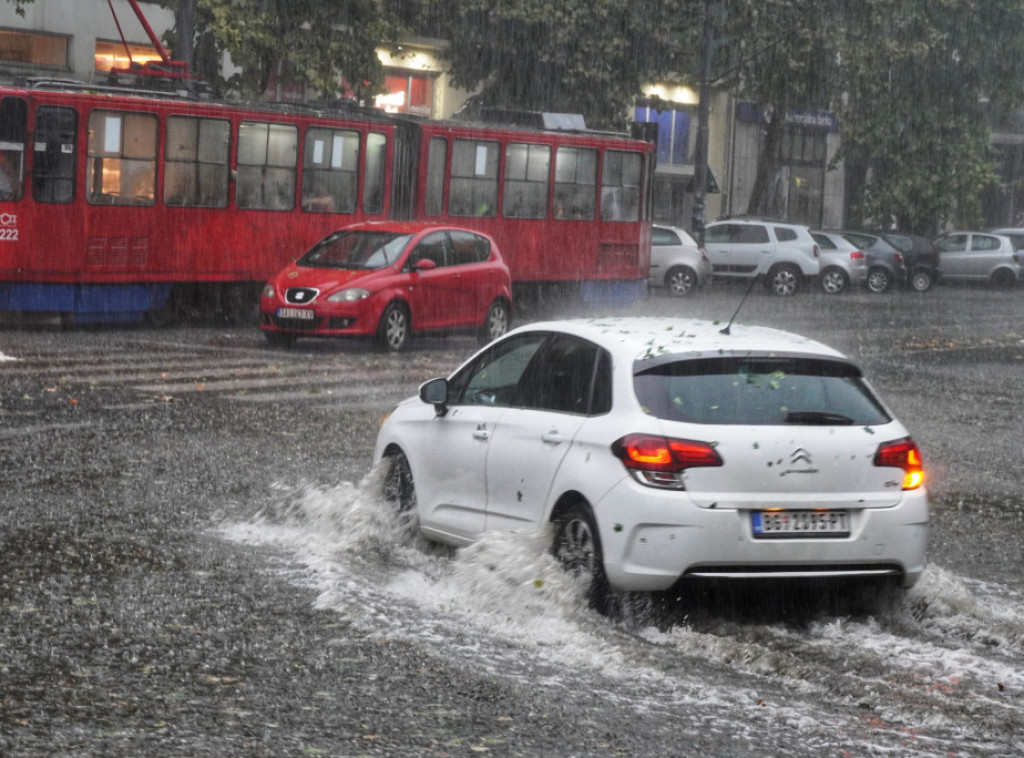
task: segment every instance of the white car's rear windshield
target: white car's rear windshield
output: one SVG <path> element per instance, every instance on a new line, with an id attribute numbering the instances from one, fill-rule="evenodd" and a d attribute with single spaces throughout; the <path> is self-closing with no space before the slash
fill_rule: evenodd
<path id="1" fill-rule="evenodd" d="M 663 362 L 647 368 L 642 361 L 637 364 L 634 379 L 636 395 L 647 413 L 666 420 L 705 424 L 742 425 L 788 425 L 868 426 L 888 423 L 892 419 L 864 382 L 856 366 L 840 361 L 785 357 L 714 357 Z"/>

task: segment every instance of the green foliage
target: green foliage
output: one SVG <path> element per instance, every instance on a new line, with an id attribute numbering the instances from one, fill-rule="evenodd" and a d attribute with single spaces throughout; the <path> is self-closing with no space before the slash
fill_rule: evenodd
<path id="1" fill-rule="evenodd" d="M 397 19 L 385 0 L 198 0 L 197 21 L 198 36 L 197 53 L 205 49 L 209 58 L 212 50 L 228 52 L 240 71 L 224 83 L 250 100 L 262 97 L 273 75 L 278 74 L 289 82 L 306 84 L 326 97 L 339 96 L 345 84 L 358 99 L 368 98 L 380 91 L 384 73 L 375 50 L 383 41 L 396 38 L 399 31 Z M 206 71 L 200 60 L 196 68 L 199 74 L 211 78 L 214 71 Z M 177 0 L 163 0 L 166 7 L 177 8 Z"/>
<path id="2" fill-rule="evenodd" d="M 25 14 L 24 8 L 23 6 L 34 2 L 34 0 L 7 0 L 7 2 L 14 5 L 16 14 L 20 16 L 24 16 Z"/>
<path id="3" fill-rule="evenodd" d="M 590 126 L 622 127 L 644 84 L 669 79 L 688 81 L 695 66 L 699 25 L 695 23 L 704 5 L 697 0 L 638 0 L 630 3 L 614 0 L 432 0 L 439 15 L 445 19 L 450 45 L 445 54 L 454 85 L 469 90 L 481 89 L 475 101 L 491 107 L 582 113 Z"/>

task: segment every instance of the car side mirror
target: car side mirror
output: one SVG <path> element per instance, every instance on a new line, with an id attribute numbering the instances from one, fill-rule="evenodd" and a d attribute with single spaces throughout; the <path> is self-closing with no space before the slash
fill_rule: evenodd
<path id="1" fill-rule="evenodd" d="M 442 417 L 446 415 L 448 410 L 448 380 L 445 378 L 437 378 L 426 382 L 419 387 L 419 396 L 422 402 L 434 405 L 437 416 Z"/>
<path id="2" fill-rule="evenodd" d="M 426 258 L 422 258 L 415 263 L 413 267 L 415 271 L 428 271 L 436 268 L 436 263 L 432 259 Z"/>

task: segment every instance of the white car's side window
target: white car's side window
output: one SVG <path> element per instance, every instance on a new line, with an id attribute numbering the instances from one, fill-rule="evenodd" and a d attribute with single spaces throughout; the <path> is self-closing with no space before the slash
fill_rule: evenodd
<path id="1" fill-rule="evenodd" d="M 483 405 L 506 406 L 519 403 L 518 389 L 523 372 L 548 336 L 535 333 L 503 341 L 482 355 L 473 363 L 451 380 L 449 394 L 451 403 L 455 405 Z"/>

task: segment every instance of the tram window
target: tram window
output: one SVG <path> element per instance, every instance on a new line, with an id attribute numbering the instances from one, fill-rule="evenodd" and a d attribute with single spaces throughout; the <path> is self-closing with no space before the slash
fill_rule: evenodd
<path id="1" fill-rule="evenodd" d="M 505 177 L 502 213 L 507 218 L 544 218 L 547 212 L 551 158 L 551 146 L 537 144 L 509 143 L 506 148 Z"/>
<path id="2" fill-rule="evenodd" d="M 291 210 L 295 203 L 297 152 L 297 128 L 290 125 L 259 122 L 242 122 L 239 126 L 236 207 L 250 209 Z"/>
<path id="3" fill-rule="evenodd" d="M 387 136 L 381 133 L 372 132 L 367 135 L 363 209 L 366 214 L 380 214 L 383 210 L 386 165 L 387 161 Z"/>
<path id="4" fill-rule="evenodd" d="M 92 204 L 153 205 L 155 194 L 157 119 L 151 114 L 103 110 L 97 109 L 90 114 L 87 171 L 87 199 Z"/>
<path id="5" fill-rule="evenodd" d="M 316 128 L 310 128 L 306 135 L 302 193 L 302 208 L 312 212 L 327 212 L 354 213 L 357 207 L 359 150 L 360 136 L 358 132 Z"/>
<path id="6" fill-rule="evenodd" d="M 75 152 L 77 137 L 78 115 L 73 108 L 59 106 L 41 106 L 36 110 L 32 185 L 33 197 L 37 202 L 50 203 L 68 203 L 73 200 L 76 182 L 76 167 Z"/>
<path id="7" fill-rule="evenodd" d="M 177 116 L 167 118 L 166 131 L 163 198 L 167 206 L 226 207 L 228 194 L 230 123 L 224 120 Z"/>
<path id="8" fill-rule="evenodd" d="M 588 148 L 559 147 L 556 154 L 555 177 L 555 218 L 592 220 L 595 216 L 596 196 L 597 150 Z"/>
<path id="9" fill-rule="evenodd" d="M 453 144 L 449 201 L 449 213 L 454 216 L 494 217 L 496 213 L 499 143 L 464 139 L 456 139 Z"/>
<path id="10" fill-rule="evenodd" d="M 447 154 L 447 140 L 443 137 L 432 137 L 429 143 L 425 200 L 425 215 L 430 216 L 440 216 L 443 211 L 444 188 Z"/>
<path id="11" fill-rule="evenodd" d="M 24 99 L 15 97 L 5 97 L 0 102 L 0 201 L 20 200 L 22 196 L 24 169 L 24 162 L 27 116 L 27 108 Z"/>
<path id="12" fill-rule="evenodd" d="M 602 177 L 601 210 L 601 219 L 605 221 L 622 221 L 631 222 L 639 220 L 640 209 L 642 161 L 639 153 L 614 150 L 607 150 L 604 154 Z"/>

